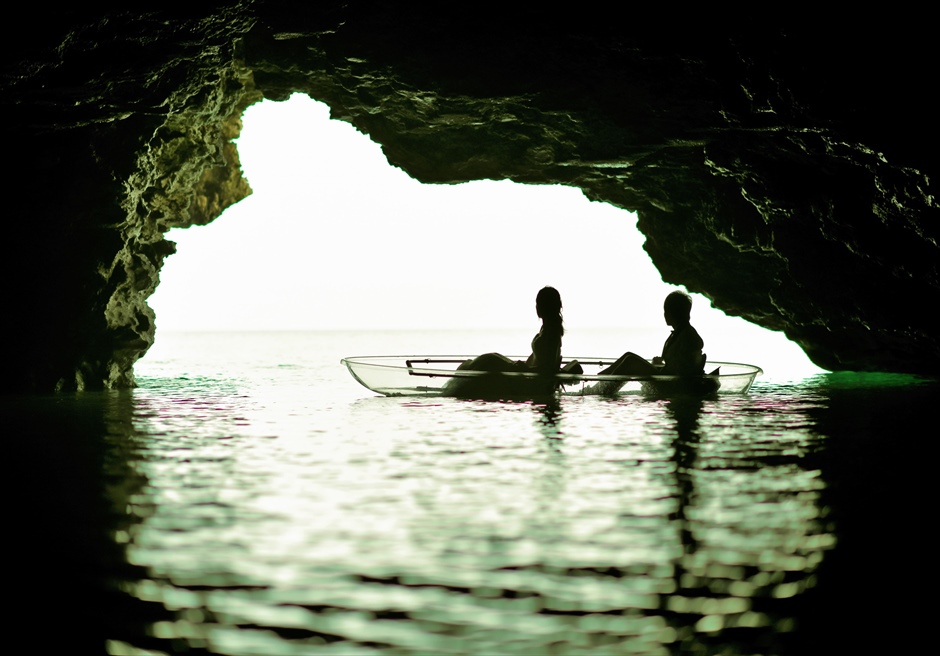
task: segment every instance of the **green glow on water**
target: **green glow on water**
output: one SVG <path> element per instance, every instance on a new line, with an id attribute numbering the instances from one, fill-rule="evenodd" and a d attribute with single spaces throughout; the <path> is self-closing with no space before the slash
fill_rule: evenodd
<path id="1" fill-rule="evenodd" d="M 810 377 L 805 381 L 807 385 L 823 387 L 833 389 L 864 388 L 891 388 L 922 385 L 936 383 L 936 380 L 928 377 L 909 374 L 873 372 L 830 372 Z"/>

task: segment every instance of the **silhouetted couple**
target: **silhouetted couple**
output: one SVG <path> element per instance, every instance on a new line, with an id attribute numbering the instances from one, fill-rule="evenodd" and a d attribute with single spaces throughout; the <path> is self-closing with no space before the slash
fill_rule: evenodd
<path id="1" fill-rule="evenodd" d="M 690 295 L 675 290 L 667 296 L 664 303 L 664 320 L 673 330 L 664 344 L 662 354 L 649 361 L 632 352 L 626 353 L 599 374 L 625 376 L 665 375 L 698 376 L 703 374 L 705 359 L 703 352 L 703 341 L 690 323 L 692 301 Z M 561 368 L 561 346 L 564 333 L 560 293 L 554 288 L 546 286 L 539 291 L 536 300 L 536 311 L 543 324 L 531 343 L 532 354 L 524 361 L 513 360 L 499 353 L 487 353 L 462 363 L 457 370 L 478 371 L 491 373 L 534 372 L 553 376 L 558 373 L 582 374 L 582 368 L 576 360 Z M 468 380 L 456 378 L 452 381 L 457 385 Z M 601 383 L 601 388 L 606 390 L 607 383 Z"/>

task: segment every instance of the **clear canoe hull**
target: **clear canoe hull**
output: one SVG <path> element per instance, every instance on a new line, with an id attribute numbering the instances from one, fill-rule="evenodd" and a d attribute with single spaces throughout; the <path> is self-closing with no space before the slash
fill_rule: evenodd
<path id="1" fill-rule="evenodd" d="M 469 398 L 529 398 L 546 395 L 580 396 L 637 393 L 659 395 L 692 394 L 746 394 L 762 369 L 753 365 L 725 362 L 707 362 L 705 366 L 706 375 L 689 377 L 656 375 L 648 376 L 610 376 L 597 373 L 614 362 L 613 358 L 575 358 L 584 370 L 579 374 L 560 373 L 547 377 L 531 372 L 497 373 L 456 369 L 459 365 L 475 356 L 446 355 L 434 356 L 359 356 L 345 358 L 341 360 L 355 379 L 366 388 L 386 396 L 449 396 Z"/>

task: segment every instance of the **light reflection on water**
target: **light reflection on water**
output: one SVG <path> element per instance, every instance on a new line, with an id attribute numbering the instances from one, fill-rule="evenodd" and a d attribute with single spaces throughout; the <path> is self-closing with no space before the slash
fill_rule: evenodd
<path id="1" fill-rule="evenodd" d="M 751 403 L 566 400 L 557 408 L 448 401 L 429 404 L 369 397 L 350 404 L 341 428 L 284 438 L 239 435 L 238 424 L 257 411 L 232 398 L 186 403 L 138 389 L 134 427 L 143 440 L 136 471 L 149 482 L 130 502 L 140 521 L 126 551 L 130 562 L 147 568 L 150 578 L 134 592 L 144 599 L 195 611 L 199 620 L 160 625 L 163 638 L 192 638 L 233 653 L 284 653 L 286 642 L 299 652 L 321 641 L 337 641 L 354 650 L 451 651 L 474 653 L 593 652 L 603 648 L 654 653 L 704 634 L 740 627 L 789 628 L 787 620 L 753 609 L 754 597 L 790 597 L 814 582 L 809 576 L 835 541 L 819 517 L 820 472 L 802 469 L 799 458 L 816 443 L 802 419 Z M 225 594 L 182 595 L 182 590 L 222 588 Z M 239 647 L 247 630 L 255 646 Z"/>
<path id="2" fill-rule="evenodd" d="M 820 627 L 818 612 L 852 590 L 872 588 L 864 573 L 845 574 L 847 558 L 871 558 L 851 537 L 862 509 L 848 509 L 841 491 L 869 486 L 840 464 L 843 453 L 866 456 L 851 437 L 909 396 L 935 394 L 936 387 L 888 385 L 906 394 L 893 398 L 868 377 L 853 387 L 847 377 L 819 377 L 799 385 L 759 384 L 749 396 L 707 399 L 565 398 L 554 406 L 374 397 L 354 386 L 316 384 L 322 371 L 288 365 L 238 377 L 144 376 L 137 391 L 72 397 L 78 407 L 102 406 L 101 483 L 111 506 L 105 525 L 113 561 L 103 577 L 124 596 L 106 603 L 133 609 L 101 628 L 111 653 L 200 651 L 229 654 L 389 653 L 532 654 L 808 653 L 852 641 Z M 889 502 L 895 474 L 885 468 L 878 501 Z M 878 464 L 867 464 L 864 476 L 879 472 Z"/>

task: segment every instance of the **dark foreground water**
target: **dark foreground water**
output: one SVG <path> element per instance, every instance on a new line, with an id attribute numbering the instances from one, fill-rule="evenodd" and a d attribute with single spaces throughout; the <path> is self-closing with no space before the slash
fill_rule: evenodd
<path id="1" fill-rule="evenodd" d="M 763 380 L 747 396 L 707 399 L 565 398 L 555 405 L 380 398 L 357 386 L 337 361 L 351 346 L 297 334 L 273 343 L 231 338 L 193 338 L 139 369 L 140 388 L 130 391 L 0 399 L 13 486 L 8 494 L 6 654 L 79 654 L 775 654 L 934 653 L 936 596 L 934 412 L 940 399 L 938 383 L 911 377 L 821 374 L 799 381 Z"/>

